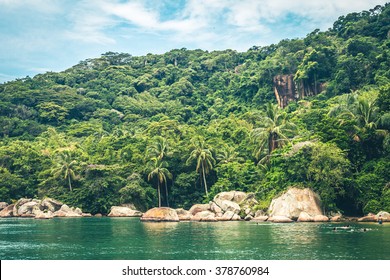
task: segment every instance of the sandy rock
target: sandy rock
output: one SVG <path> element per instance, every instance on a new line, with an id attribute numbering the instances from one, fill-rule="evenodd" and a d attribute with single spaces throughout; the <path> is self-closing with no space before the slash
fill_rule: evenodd
<path id="1" fill-rule="evenodd" d="M 267 221 L 269 217 L 265 215 L 263 216 L 258 216 L 252 219 L 251 221 L 258 222 L 263 222 Z"/>
<path id="2" fill-rule="evenodd" d="M 294 188 L 289 189 L 288 191 L 279 197 L 272 200 L 269 210 L 270 216 L 283 216 L 293 220 L 297 220 L 301 212 L 305 212 L 311 216 L 323 215 L 321 208 L 321 202 L 319 196 L 310 189 L 308 188 L 304 189 Z"/>
<path id="3" fill-rule="evenodd" d="M 323 215 L 318 215 L 314 216 L 314 222 L 328 222 L 329 220 L 329 218 L 327 216 Z"/>
<path id="4" fill-rule="evenodd" d="M 383 211 L 381 211 L 376 215 L 377 219 L 380 215 L 381 217 L 384 223 L 385 222 L 390 222 L 390 213 Z"/>
<path id="5" fill-rule="evenodd" d="M 90 213 L 82 213 L 82 215 L 81 213 L 82 217 L 92 217 L 92 214 Z"/>
<path id="6" fill-rule="evenodd" d="M 112 206 L 110 210 L 110 213 L 106 216 L 111 217 L 141 217 L 143 213 L 137 210 L 134 210 L 130 208 L 121 206 Z"/>
<path id="7" fill-rule="evenodd" d="M 273 216 L 269 218 L 268 221 L 270 221 L 274 223 L 289 223 L 293 222 L 293 220 L 287 217 L 283 216 Z"/>
<path id="8" fill-rule="evenodd" d="M 207 211 L 198 212 L 193 216 L 191 217 L 191 221 L 195 221 L 210 222 L 216 222 L 217 220 L 214 213 L 210 211 L 206 210 Z"/>
<path id="9" fill-rule="evenodd" d="M 104 216 L 100 213 L 98 213 L 93 216 L 95 217 L 100 217 Z"/>
<path id="10" fill-rule="evenodd" d="M 145 213 L 142 216 L 140 220 L 142 221 L 161 222 L 178 222 L 179 218 L 175 209 L 170 208 L 166 207 L 159 207 L 161 208 L 156 207 L 158 208 L 153 208 L 149 210 Z"/>
<path id="11" fill-rule="evenodd" d="M 7 207 L 8 205 L 8 203 L 4 202 L 0 202 L 0 211 Z"/>
<path id="12" fill-rule="evenodd" d="M 330 221 L 333 222 L 338 222 L 342 221 L 342 216 L 341 215 L 338 215 L 331 217 Z"/>
<path id="13" fill-rule="evenodd" d="M 210 205 L 208 204 L 196 204 L 192 206 L 189 210 L 190 214 L 193 216 L 194 216 L 199 212 L 206 211 L 210 210 Z"/>
<path id="14" fill-rule="evenodd" d="M 297 221 L 300 222 L 314 222 L 314 217 L 313 217 L 307 213 L 305 212 L 301 212 L 299 216 Z"/>
<path id="15" fill-rule="evenodd" d="M 191 220 L 192 214 L 191 216 L 190 212 L 182 208 L 178 208 L 180 209 L 175 209 L 176 212 L 178 216 L 180 221 L 186 221 Z"/>
<path id="16" fill-rule="evenodd" d="M 12 205 L 9 205 L 0 211 L 0 217 L 3 218 L 14 217 L 13 213 L 14 205 L 15 204 L 10 204 Z"/>
<path id="17" fill-rule="evenodd" d="M 369 215 L 362 217 L 358 219 L 358 222 L 376 222 L 377 220 L 377 219 L 376 215 L 372 214 L 369 214 Z"/>

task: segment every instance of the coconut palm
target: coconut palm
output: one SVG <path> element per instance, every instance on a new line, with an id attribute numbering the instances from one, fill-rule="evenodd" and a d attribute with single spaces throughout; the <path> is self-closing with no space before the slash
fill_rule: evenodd
<path id="1" fill-rule="evenodd" d="M 376 101 L 374 98 L 365 96 L 359 96 L 357 92 L 345 95 L 338 98 L 338 104 L 332 107 L 328 114 L 329 115 L 335 117 L 335 116 L 339 117 L 340 124 L 343 124 L 346 119 L 355 121 L 356 125 L 354 126 L 353 139 L 357 141 L 361 140 L 363 135 L 370 131 L 374 132 L 378 134 L 384 134 L 386 131 L 377 129 L 378 125 L 381 120 L 378 112 L 378 108 L 376 105 Z"/>
<path id="2" fill-rule="evenodd" d="M 161 193 L 160 188 L 163 183 L 165 184 L 165 190 L 166 194 L 167 206 L 169 206 L 168 198 L 167 179 L 167 178 L 172 179 L 172 175 L 168 170 L 167 168 L 163 167 L 163 162 L 157 158 L 152 158 L 151 162 L 153 164 L 150 172 L 148 175 L 148 181 L 156 180 L 157 184 L 158 196 L 159 207 L 161 207 Z"/>
<path id="3" fill-rule="evenodd" d="M 193 149 L 188 159 L 187 160 L 187 164 L 195 160 L 196 162 L 196 171 L 202 176 L 205 189 L 206 196 L 208 196 L 208 190 L 207 185 L 206 176 L 213 168 L 216 162 L 211 152 L 208 148 L 205 147 L 205 143 L 203 139 L 199 138 L 195 138 L 192 142 Z"/>
<path id="4" fill-rule="evenodd" d="M 168 150 L 168 147 L 166 139 L 160 136 L 156 136 L 154 141 L 152 145 L 147 148 L 147 153 L 152 157 L 154 157 L 161 161 L 167 154 Z"/>
<path id="5" fill-rule="evenodd" d="M 276 149 L 280 147 L 284 144 L 289 141 L 288 134 L 295 132 L 296 126 L 292 123 L 287 120 L 287 116 L 286 112 L 282 111 L 277 104 L 268 103 L 266 107 L 266 116 L 262 120 L 262 126 L 258 128 L 253 129 L 252 134 L 254 141 L 258 142 L 258 147 L 255 152 L 255 156 L 259 159 L 262 154 L 266 150 L 267 152 L 266 156 L 259 162 L 269 162 L 270 157 L 272 152 Z"/>
<path id="6" fill-rule="evenodd" d="M 54 163 L 54 165 L 51 171 L 51 174 L 53 174 L 55 178 L 63 177 L 64 179 L 68 181 L 68 185 L 71 192 L 72 190 L 72 180 L 76 180 L 76 169 L 78 165 L 78 163 L 76 160 L 72 159 L 71 153 L 68 151 L 64 151 L 59 153 L 55 156 Z"/>

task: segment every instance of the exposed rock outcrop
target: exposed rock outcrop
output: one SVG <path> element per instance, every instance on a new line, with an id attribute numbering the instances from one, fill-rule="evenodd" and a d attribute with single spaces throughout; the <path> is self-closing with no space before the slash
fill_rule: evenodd
<path id="1" fill-rule="evenodd" d="M 175 209 L 170 208 L 166 207 L 160 207 L 158 208 L 152 208 L 142 215 L 141 220 L 141 221 L 148 222 L 178 222 L 179 218 Z"/>
<path id="2" fill-rule="evenodd" d="M 321 208 L 321 202 L 319 196 L 310 189 L 306 188 L 305 189 L 301 189 L 293 187 L 291 188 L 285 193 L 279 197 L 272 200 L 269 210 L 270 217 L 279 216 L 283 216 L 288 218 L 292 220 L 298 220 L 301 212 L 306 212 L 309 216 L 314 217 L 318 215 L 323 215 Z"/>
<path id="3" fill-rule="evenodd" d="M 110 213 L 106 216 L 111 217 L 140 217 L 142 216 L 142 212 L 132 209 L 128 207 L 120 206 L 112 206 L 110 210 Z"/>
<path id="4" fill-rule="evenodd" d="M 41 200 L 37 199 L 21 198 L 14 204 L 10 205 L 3 209 L 0 213 L 0 217 L 29 217 L 39 219 L 49 219 L 55 217 L 86 217 L 91 215 L 87 213 L 83 213 L 79 208 L 70 207 L 63 203 L 54 199 L 48 198 Z"/>

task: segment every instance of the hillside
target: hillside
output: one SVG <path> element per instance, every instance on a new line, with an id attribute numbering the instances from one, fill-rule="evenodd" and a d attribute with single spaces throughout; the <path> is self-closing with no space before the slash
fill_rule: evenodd
<path id="1" fill-rule="evenodd" d="M 358 214 L 390 209 L 390 67 L 390 3 L 370 10 L 341 16 L 327 32 L 316 30 L 301 39 L 286 39 L 275 45 L 253 48 L 241 53 L 233 50 L 215 51 L 176 49 L 161 55 L 133 56 L 129 54 L 108 52 L 98 58 L 88 59 L 60 73 L 51 72 L 0 84 L 0 201 L 9 201 L 24 197 L 54 197 L 93 213 L 106 213 L 112 205 L 131 203 L 143 210 L 159 204 L 158 188 L 162 205 L 186 208 L 221 191 L 238 190 L 255 193 L 261 202 L 258 208 L 266 209 L 272 197 L 290 186 L 309 186 L 321 195 L 326 211 L 341 211 L 347 214 Z M 278 77 L 291 77 L 288 86 L 295 85 L 286 103 L 278 103 L 274 93 Z"/>

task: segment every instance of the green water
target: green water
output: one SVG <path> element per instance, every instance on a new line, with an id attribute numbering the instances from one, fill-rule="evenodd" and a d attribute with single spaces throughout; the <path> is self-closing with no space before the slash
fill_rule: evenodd
<path id="1" fill-rule="evenodd" d="M 296 260 L 325 259 L 356 259 L 360 260 L 369 259 L 390 259 L 390 224 L 377 225 L 373 223 L 351 224 L 351 230 L 343 230 L 333 231 L 333 227 L 343 225 L 327 223 L 301 223 L 283 224 L 240 222 L 201 223 L 195 222 L 165 223 L 141 223 L 138 218 L 69 218 L 46 220 L 22 219 L 14 219 L 0 219 L 0 259 L 20 259 L 24 260 L 35 259 L 65 260 L 100 259 L 108 260 L 115 259 L 129 260 L 142 259 L 164 259 L 168 260 L 177 259 L 274 259 L 279 260 L 292 259 Z M 367 227 L 367 231 L 362 230 Z"/>

